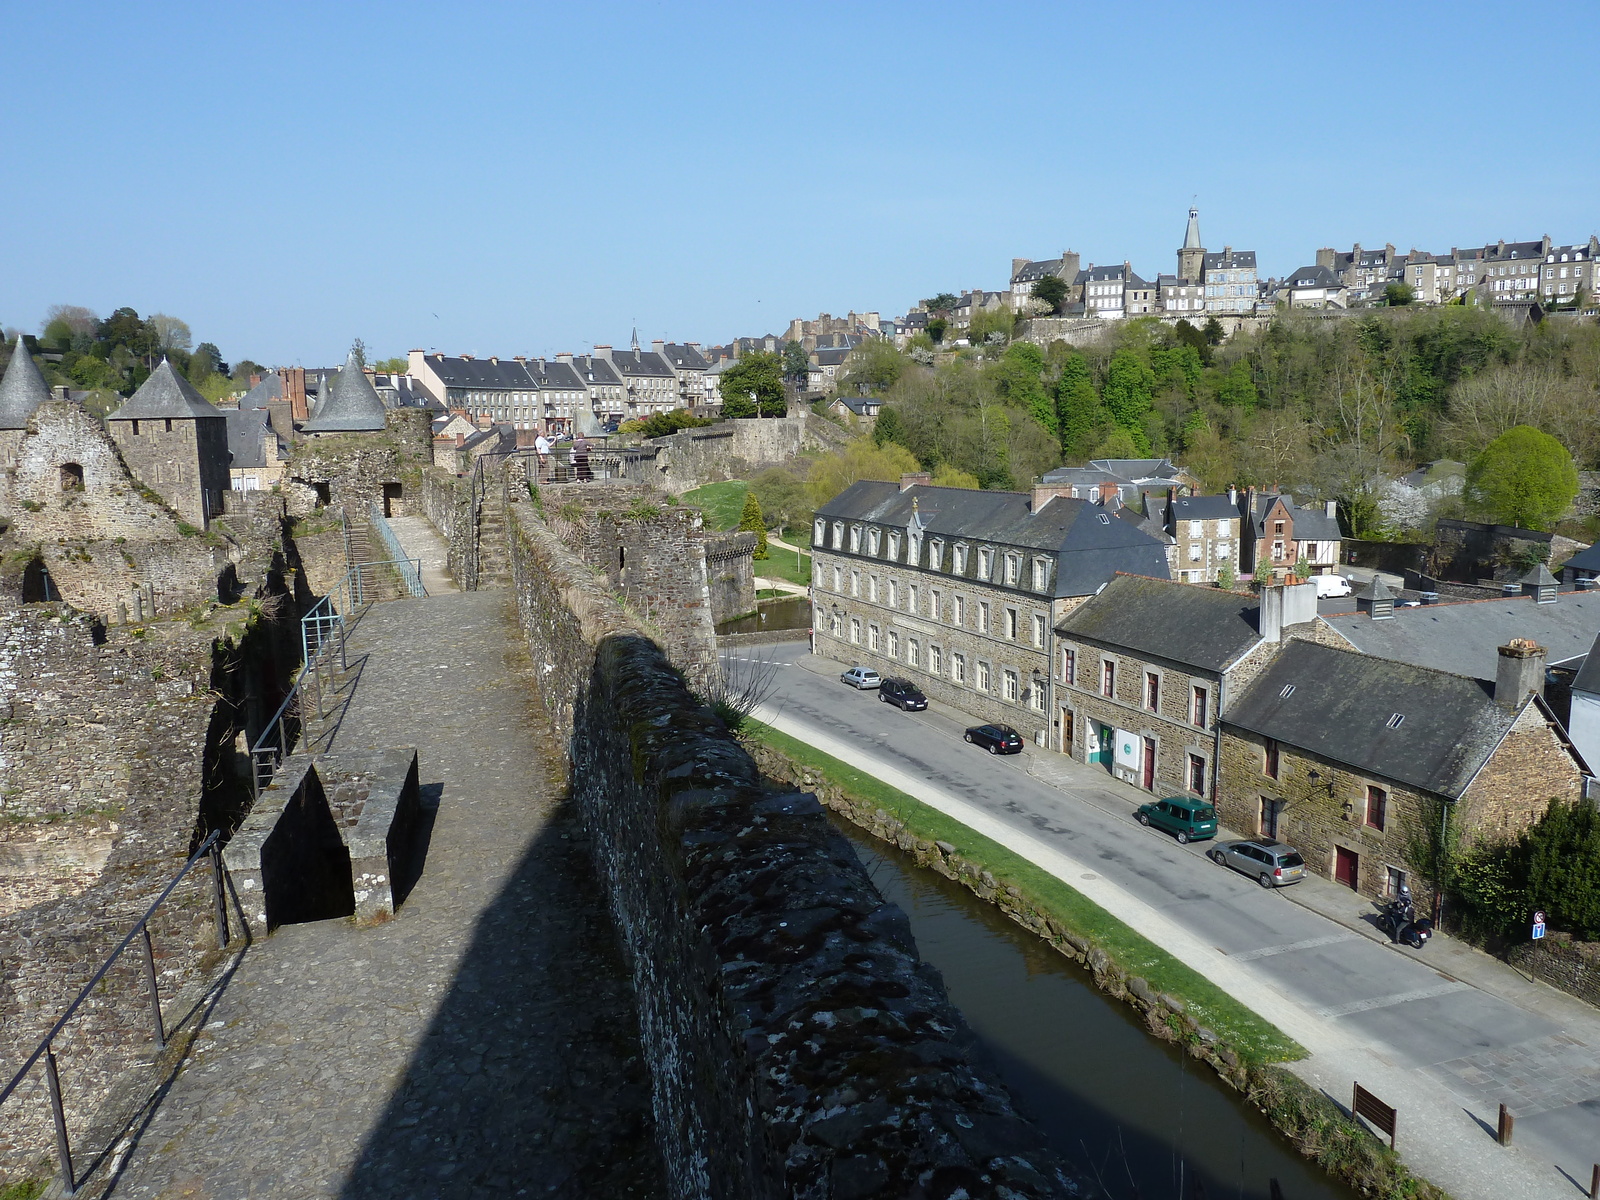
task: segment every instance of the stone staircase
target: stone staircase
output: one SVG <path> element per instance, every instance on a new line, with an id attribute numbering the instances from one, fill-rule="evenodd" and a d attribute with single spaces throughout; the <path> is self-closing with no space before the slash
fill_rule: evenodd
<path id="1" fill-rule="evenodd" d="M 478 526 L 478 568 L 476 588 L 480 590 L 508 585 L 510 576 L 507 541 L 506 517 L 503 494 L 496 481 L 491 481 L 481 504 Z"/>
<path id="2" fill-rule="evenodd" d="M 360 568 L 363 600 L 368 603 L 397 599 L 410 594 L 393 567 L 377 564 L 390 556 L 387 548 L 373 534 L 366 514 L 358 511 L 348 512 L 349 538 L 348 551 L 350 562 L 364 564 Z"/>

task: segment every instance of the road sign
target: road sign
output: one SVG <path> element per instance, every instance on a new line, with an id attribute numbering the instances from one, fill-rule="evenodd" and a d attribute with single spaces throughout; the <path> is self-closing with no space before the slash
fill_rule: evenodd
<path id="1" fill-rule="evenodd" d="M 1548 921 L 1544 910 L 1535 910 L 1532 916 L 1532 922 L 1535 924 L 1544 924 Z"/>
<path id="2" fill-rule="evenodd" d="M 1532 925 L 1531 932 L 1531 940 L 1537 940 L 1544 938 L 1546 931 L 1546 926 L 1544 922 L 1536 922 Z"/>

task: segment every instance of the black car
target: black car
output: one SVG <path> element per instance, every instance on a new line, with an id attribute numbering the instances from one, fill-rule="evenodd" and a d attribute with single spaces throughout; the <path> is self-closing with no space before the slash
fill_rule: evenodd
<path id="1" fill-rule="evenodd" d="M 880 700 L 896 705 L 905 711 L 917 711 L 926 710 L 928 706 L 928 699 L 911 681 L 901 678 L 890 677 L 883 679 L 878 690 Z"/>
<path id="2" fill-rule="evenodd" d="M 966 742 L 985 747 L 992 754 L 1002 754 L 1019 753 L 1023 747 L 1023 742 L 1019 734 L 1009 726 L 1001 724 L 985 724 L 966 729 L 964 736 Z"/>

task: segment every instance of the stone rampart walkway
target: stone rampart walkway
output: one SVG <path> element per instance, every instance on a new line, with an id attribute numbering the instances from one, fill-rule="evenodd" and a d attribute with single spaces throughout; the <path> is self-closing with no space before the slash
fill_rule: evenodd
<path id="1" fill-rule="evenodd" d="M 366 929 L 344 920 L 285 927 L 250 948 L 165 1098 L 124 1151 L 117 1176 L 96 1181 L 88 1195 L 223 1199 L 329 1197 L 394 1200 L 515 1196 L 654 1197 L 661 1189 L 631 993 L 604 903 L 560 796 L 561 766 L 545 733 L 506 593 L 489 591 L 394 601 L 371 608 L 354 631 L 351 654 L 367 656 L 359 687 L 334 749 L 415 745 L 426 806 L 434 811 L 422 873 L 394 921 Z"/>

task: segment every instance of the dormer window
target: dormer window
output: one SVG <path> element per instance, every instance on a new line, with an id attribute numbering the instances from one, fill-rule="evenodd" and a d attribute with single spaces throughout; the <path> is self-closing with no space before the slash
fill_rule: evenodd
<path id="1" fill-rule="evenodd" d="M 845 531 L 845 527 L 843 521 L 835 521 L 833 528 L 833 549 L 843 549 L 844 545 Z"/>
<path id="2" fill-rule="evenodd" d="M 874 528 L 869 531 L 869 553 L 873 556 L 879 555 L 881 530 Z"/>
<path id="3" fill-rule="evenodd" d="M 977 560 L 977 577 L 981 580 L 988 580 L 991 576 L 992 570 L 993 550 L 989 548 L 983 548 L 978 551 Z"/>
<path id="4" fill-rule="evenodd" d="M 1043 592 L 1047 587 L 1049 575 L 1049 560 L 1042 557 L 1035 557 L 1032 563 L 1032 590 Z"/>
<path id="5" fill-rule="evenodd" d="M 910 533 L 908 540 L 908 565 L 921 566 L 921 553 L 922 537 L 916 533 Z"/>
<path id="6" fill-rule="evenodd" d="M 888 556 L 891 560 L 898 561 L 900 553 L 900 533 L 891 531 L 888 536 Z"/>
<path id="7" fill-rule="evenodd" d="M 961 543 L 957 543 L 954 548 L 954 562 L 953 569 L 954 573 L 965 575 L 967 567 L 968 545 Z"/>
<path id="8" fill-rule="evenodd" d="M 861 527 L 858 525 L 850 527 L 849 546 L 850 553 L 859 553 L 861 545 Z"/>
<path id="9" fill-rule="evenodd" d="M 1020 556 L 1015 554 L 1006 554 L 1005 559 L 1005 583 L 1009 586 L 1017 586 L 1020 576 Z"/>
<path id="10" fill-rule="evenodd" d="M 814 525 L 814 544 L 820 547 L 825 546 L 826 540 L 826 521 L 820 518 L 815 520 Z"/>

